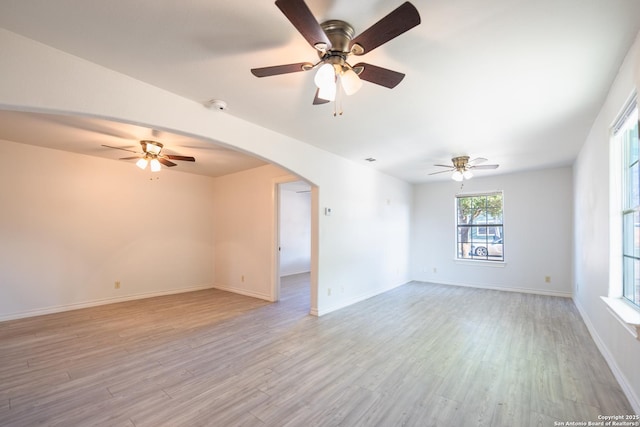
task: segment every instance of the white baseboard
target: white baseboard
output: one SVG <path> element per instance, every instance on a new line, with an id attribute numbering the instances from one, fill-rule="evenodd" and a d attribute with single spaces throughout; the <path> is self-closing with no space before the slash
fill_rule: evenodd
<path id="1" fill-rule="evenodd" d="M 216 284 L 213 288 L 224 291 L 238 294 L 251 297 L 268 301 L 273 303 L 273 296 L 265 294 L 252 291 L 235 288 L 220 285 Z"/>
<path id="2" fill-rule="evenodd" d="M 144 293 L 122 296 L 105 298 L 97 300 L 83 302 L 79 303 L 67 304 L 20 312 L 0 315 L 0 322 L 5 321 L 31 317 L 62 312 L 98 306 L 154 297 L 163 296 L 198 291 L 213 288 L 208 284 L 207 286 L 202 286 L 169 290 Z"/>
<path id="3" fill-rule="evenodd" d="M 391 290 L 408 283 L 409 282 L 400 283 L 393 286 L 382 289 L 380 289 L 353 297 L 351 298 L 339 301 L 338 303 L 331 306 L 321 309 L 312 309 L 310 314 L 317 316 L 321 316 L 357 303 L 381 294 Z"/>
<path id="4" fill-rule="evenodd" d="M 574 302 L 597 347 L 607 362 L 615 377 L 632 407 L 635 414 L 640 414 L 640 400 L 634 391 L 629 382 L 618 366 L 614 357 L 598 334 L 586 312 L 581 305 L 578 300 L 574 299 Z"/>
<path id="5" fill-rule="evenodd" d="M 492 285 L 463 283 L 455 282 L 433 281 L 413 280 L 416 282 L 432 283 L 452 286 L 467 287 L 492 290 L 533 294 L 568 298 L 572 298 L 572 292 L 565 292 L 549 290 L 543 290 L 530 288 L 514 287 L 507 287 Z"/>
<path id="6" fill-rule="evenodd" d="M 281 277 L 286 277 L 296 275 L 305 274 L 309 274 L 311 270 L 307 269 L 303 269 L 303 270 L 293 272 L 281 273 Z"/>

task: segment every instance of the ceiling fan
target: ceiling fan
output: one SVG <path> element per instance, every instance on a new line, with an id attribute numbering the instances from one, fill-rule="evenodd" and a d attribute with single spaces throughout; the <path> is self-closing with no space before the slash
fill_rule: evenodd
<path id="1" fill-rule="evenodd" d="M 140 152 L 123 147 L 118 147 L 106 145 L 101 145 L 104 147 L 126 151 L 138 154 L 139 155 L 135 156 L 120 158 L 120 160 L 127 160 L 138 159 L 135 165 L 144 170 L 149 165 L 152 172 L 158 172 L 161 168 L 161 164 L 170 167 L 178 165 L 170 160 L 174 160 L 195 162 L 195 158 L 190 156 L 175 155 L 167 154 L 160 154 L 164 144 L 159 142 L 150 140 L 141 140 L 140 143 L 142 148 L 142 152 Z"/>
<path id="2" fill-rule="evenodd" d="M 481 163 L 487 162 L 487 158 L 476 158 L 471 161 L 469 156 L 460 156 L 451 158 L 452 165 L 435 164 L 434 166 L 447 168 L 448 169 L 431 173 L 428 175 L 434 175 L 449 172 L 453 172 L 452 179 L 456 181 L 462 181 L 465 179 L 469 179 L 473 177 L 472 169 L 495 169 L 500 166 L 497 164 L 490 164 L 486 165 Z"/>
<path id="3" fill-rule="evenodd" d="M 318 68 L 314 80 L 317 88 L 313 104 L 315 105 L 327 103 L 335 100 L 340 87 L 349 96 L 361 89 L 362 79 L 392 89 L 401 82 L 405 74 L 362 62 L 350 66 L 346 59 L 351 55 L 362 56 L 421 23 L 417 9 L 409 2 L 404 3 L 360 34 L 356 36 L 353 27 L 345 21 L 337 20 L 329 20 L 319 24 L 303 0 L 275 0 L 276 5 L 312 47 L 316 49 L 320 59 L 317 63 L 305 62 L 251 69 L 252 74 L 258 77 L 264 77 L 309 70 Z"/>

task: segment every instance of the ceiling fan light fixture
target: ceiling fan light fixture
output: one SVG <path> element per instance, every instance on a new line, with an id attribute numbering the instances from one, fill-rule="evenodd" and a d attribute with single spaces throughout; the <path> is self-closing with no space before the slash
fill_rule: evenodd
<path id="1" fill-rule="evenodd" d="M 453 172 L 452 177 L 453 180 L 459 182 L 463 181 L 464 177 L 463 173 L 458 170 L 457 170 Z"/>
<path id="2" fill-rule="evenodd" d="M 161 165 L 158 159 L 157 158 L 153 158 L 150 162 L 150 166 L 151 172 L 159 172 L 161 169 Z"/>
<path id="3" fill-rule="evenodd" d="M 462 174 L 464 179 L 471 179 L 473 177 L 473 173 L 471 171 L 467 170 L 465 170 Z"/>
<path id="4" fill-rule="evenodd" d="M 335 70 L 333 65 L 329 63 L 323 63 L 319 68 L 315 75 L 314 80 L 315 85 L 321 90 L 326 87 L 331 85 L 335 85 Z"/>
<path id="5" fill-rule="evenodd" d="M 357 74 L 353 70 L 349 68 L 340 75 L 341 83 L 346 95 L 350 96 L 356 93 L 362 86 L 362 81 Z"/>
<path id="6" fill-rule="evenodd" d="M 148 163 L 149 163 L 147 158 L 146 157 L 142 157 L 144 158 L 140 158 L 136 163 L 136 166 L 143 170 L 147 167 Z"/>
<path id="7" fill-rule="evenodd" d="M 337 89 L 335 83 L 332 85 L 328 85 L 324 87 L 319 88 L 318 94 L 318 98 L 328 101 L 335 101 Z"/>

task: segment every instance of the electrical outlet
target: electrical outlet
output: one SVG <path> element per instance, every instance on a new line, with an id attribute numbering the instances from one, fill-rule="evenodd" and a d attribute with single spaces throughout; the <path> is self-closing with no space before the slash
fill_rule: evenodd
<path id="1" fill-rule="evenodd" d="M 245 281 L 245 277 L 243 274 L 241 277 L 241 282 L 244 282 Z"/>
<path id="2" fill-rule="evenodd" d="M 327 291 L 327 295 L 330 296 L 331 296 L 331 288 L 328 288 Z"/>
<path id="3" fill-rule="evenodd" d="M 546 283 L 550 283 L 551 281 L 551 277 L 549 276 L 545 276 L 545 281 Z"/>
<path id="4" fill-rule="evenodd" d="M 433 269 L 433 273 L 437 273 L 437 269 L 435 266 Z"/>
<path id="5" fill-rule="evenodd" d="M 115 281 L 114 285 L 114 289 L 120 289 L 121 283 L 120 281 Z"/>

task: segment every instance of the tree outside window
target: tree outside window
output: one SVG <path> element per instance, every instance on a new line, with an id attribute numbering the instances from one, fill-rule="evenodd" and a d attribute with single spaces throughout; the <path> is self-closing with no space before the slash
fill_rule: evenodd
<path id="1" fill-rule="evenodd" d="M 457 258 L 496 261 L 504 261 L 503 209 L 503 192 L 481 194 L 456 196 L 457 230 Z"/>

